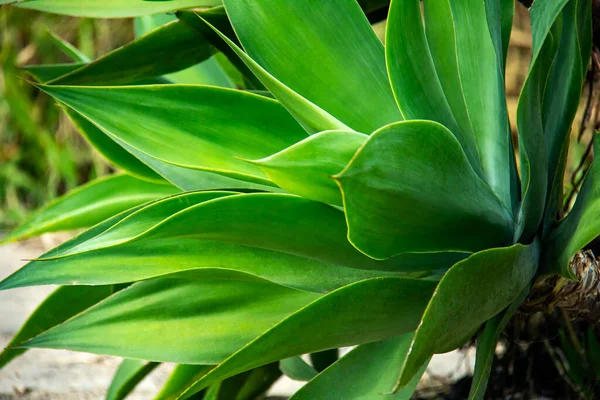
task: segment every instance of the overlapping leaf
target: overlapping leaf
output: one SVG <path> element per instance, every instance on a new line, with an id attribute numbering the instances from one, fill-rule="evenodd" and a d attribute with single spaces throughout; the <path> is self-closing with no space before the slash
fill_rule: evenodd
<path id="1" fill-rule="evenodd" d="M 175 400 L 179 398 L 181 394 L 196 381 L 198 380 L 208 372 L 215 367 L 212 365 L 191 365 L 181 364 L 176 366 L 159 393 L 158 393 L 154 400 Z"/>
<path id="2" fill-rule="evenodd" d="M 131 207 L 179 192 L 177 188 L 167 184 L 160 184 L 143 181 L 127 175 L 114 175 L 109 177 L 98 179 L 80 187 L 57 199 L 42 209 L 34 216 L 4 238 L 3 243 L 19 240 L 49 232 L 53 232 L 88 227 Z"/>
<path id="3" fill-rule="evenodd" d="M 124 359 L 117 370 L 106 395 L 106 400 L 121 400 L 127 397 L 139 382 L 143 379 L 159 365 L 159 363 L 139 360 Z"/>
<path id="4" fill-rule="evenodd" d="M 495 246 L 507 245 L 512 237 L 512 218 L 486 183 L 479 178 L 470 165 L 456 138 L 443 126 L 431 121 L 406 121 L 385 127 L 374 133 L 359 151 L 345 170 L 336 177 L 342 190 L 349 231 L 348 237 L 355 246 L 372 257 L 383 259 L 402 253 L 452 251 L 472 252 Z"/>

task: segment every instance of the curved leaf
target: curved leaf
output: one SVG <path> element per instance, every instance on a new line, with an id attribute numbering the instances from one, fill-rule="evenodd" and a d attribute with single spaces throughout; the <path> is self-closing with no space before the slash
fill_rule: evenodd
<path id="1" fill-rule="evenodd" d="M 146 376 L 155 368 L 159 365 L 159 363 L 153 362 L 148 362 L 140 360 L 124 359 L 120 365 L 114 376 L 106 396 L 106 400 L 124 400 Z"/>
<path id="2" fill-rule="evenodd" d="M 393 388 L 400 368 L 405 359 L 414 334 L 412 332 L 403 335 L 382 341 L 358 346 L 303 387 L 291 397 L 291 400 L 323 400 L 335 398 L 342 398 L 346 400 L 370 399 L 409 400 L 419 380 L 427 365 L 423 366 L 420 371 L 406 387 L 393 394 L 391 393 Z"/>
<path id="3" fill-rule="evenodd" d="M 156 85 L 154 86 L 100 87 L 44 86 L 41 89 L 81 114 L 109 135 L 117 138 L 146 154 L 174 165 L 214 172 L 263 184 L 269 184 L 268 180 L 259 168 L 239 158 L 253 159 L 265 157 L 283 149 L 305 138 L 306 134 L 287 112 L 274 100 L 240 91 L 206 86 L 178 85 Z"/>
<path id="4" fill-rule="evenodd" d="M 54 43 L 62 52 L 74 62 L 79 63 L 89 63 L 91 60 L 84 54 L 78 49 L 70 43 L 60 37 L 52 31 L 48 31 L 49 36 Z"/>
<path id="5" fill-rule="evenodd" d="M 161 13 L 187 8 L 216 6 L 220 4 L 222 0 L 177 0 L 159 1 L 137 0 L 107 0 L 100 2 L 96 0 L 80 0 L 76 1 L 68 0 L 24 0 L 14 4 L 14 6 L 48 12 L 81 17 L 102 18 L 121 18 L 132 17 L 150 14 Z"/>
<path id="6" fill-rule="evenodd" d="M 139 180 L 127 175 L 113 175 L 108 177 L 97 179 L 70 192 L 64 196 L 55 200 L 42 209 L 32 218 L 13 231 L 3 239 L 2 244 L 50 232 L 88 227 L 120 212 L 145 202 L 177 193 L 178 189 L 169 185 L 157 184 Z"/>
<path id="7" fill-rule="evenodd" d="M 285 149 L 280 152 L 263 159 L 251 162 L 261 168 L 273 182 L 283 189 L 306 198 L 336 205 L 342 205 L 341 192 L 331 176 L 341 172 L 368 137 L 367 135 L 362 134 L 351 131 L 325 131 L 314 135 Z"/>
<path id="8" fill-rule="evenodd" d="M 161 390 L 154 399 L 157 400 L 176 400 L 186 389 L 212 369 L 214 368 L 214 365 L 191 365 L 181 364 L 176 366 Z"/>
<path id="9" fill-rule="evenodd" d="M 481 180 L 473 170 L 455 137 L 443 126 L 431 121 L 406 121 L 384 127 L 372 135 L 341 174 L 335 177 L 341 186 L 349 229 L 348 238 L 359 249 L 372 257 L 383 259 L 402 253 L 452 251 L 472 252 L 491 247 L 508 244 L 512 237 L 512 218 L 486 183 Z"/>
<path id="10" fill-rule="evenodd" d="M 434 354 L 448 352 L 460 346 L 486 321 L 501 311 L 514 301 L 529 284 L 537 271 L 539 259 L 539 245 L 536 241 L 533 245 L 525 246 L 519 244 L 506 248 L 491 249 L 477 253 L 453 266 L 440 281 L 429 303 L 416 332 L 398 382 L 399 387 L 408 384 L 426 360 Z"/>
<path id="11" fill-rule="evenodd" d="M 109 296 L 113 293 L 113 285 L 86 287 L 82 286 L 71 286 L 59 287 L 43 301 L 29 317 L 21 328 L 6 346 L 6 347 L 0 354 L 0 369 L 6 365 L 15 358 L 26 352 L 26 349 L 21 349 L 13 348 L 47 330 L 62 323 L 68 319 L 90 307 Z"/>
<path id="12" fill-rule="evenodd" d="M 299 356 L 289 358 L 279 361 L 279 367 L 283 374 L 294 380 L 301 381 L 309 381 L 319 374 L 314 368 L 307 363 Z"/>
<path id="13" fill-rule="evenodd" d="M 358 132 L 371 132 L 384 125 L 403 119 L 394 100 L 386 71 L 384 49 L 359 6 L 355 0 L 322 0 L 318 2 L 275 0 L 255 0 L 249 1 L 225 0 L 224 4 L 239 39 L 249 56 L 282 83 Z"/>
<path id="14" fill-rule="evenodd" d="M 70 63 L 66 64 L 54 64 L 32 65 L 28 65 L 20 67 L 20 69 L 33 77 L 37 81 L 40 83 L 45 83 L 49 81 L 76 70 L 86 65 L 86 63 Z"/>
<path id="15" fill-rule="evenodd" d="M 214 383 L 247 370 L 278 360 L 306 353 L 344 346 L 373 342 L 409 332 L 413 330 L 435 285 L 431 282 L 392 277 L 366 280 L 344 287 L 324 296 L 292 314 L 229 357 L 197 382 L 181 398 L 187 398 L 191 395 Z"/>

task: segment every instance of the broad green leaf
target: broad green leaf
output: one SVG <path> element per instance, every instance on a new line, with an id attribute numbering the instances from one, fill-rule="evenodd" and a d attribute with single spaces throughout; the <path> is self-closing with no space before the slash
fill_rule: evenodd
<path id="1" fill-rule="evenodd" d="M 475 254 L 453 266 L 440 281 L 429 303 L 416 332 L 398 382 L 401 387 L 408 384 L 426 360 L 434 354 L 448 352 L 462 345 L 482 324 L 512 303 L 530 283 L 538 268 L 540 245 L 536 242 L 528 246 L 518 244 L 511 247 L 486 250 Z"/>
<path id="2" fill-rule="evenodd" d="M 485 327 L 478 337 L 474 373 L 468 400 L 483 400 L 494 360 L 496 351 L 497 343 L 500 335 L 512 317 L 529 293 L 531 287 L 527 286 L 520 295 L 509 307 L 486 322 Z"/>
<path id="3" fill-rule="evenodd" d="M 502 71 L 504 72 L 512 27 L 514 18 L 515 0 L 485 0 L 485 8 L 488 26 L 498 61 L 502 67 Z"/>
<path id="4" fill-rule="evenodd" d="M 600 220 L 598 216 L 600 212 L 600 165 L 595 160 L 586 176 L 582 187 L 579 193 L 575 204 L 570 212 L 548 236 L 544 243 L 544 254 L 542 264 L 545 272 L 560 273 L 564 276 L 574 278 L 573 273 L 569 268 L 569 262 L 576 253 L 600 235 Z M 600 154 L 600 141 L 597 134 L 594 140 L 594 154 Z"/>
<path id="5" fill-rule="evenodd" d="M 20 69 L 33 77 L 37 81 L 40 83 L 45 83 L 52 80 L 76 70 L 86 65 L 86 63 L 71 63 L 67 64 L 57 64 L 35 65 L 29 65 L 20 67 Z"/>
<path id="6" fill-rule="evenodd" d="M 53 32 L 52 31 L 48 31 L 49 36 L 57 47 L 67 56 L 74 62 L 79 63 L 87 63 L 91 61 L 89 58 L 78 49 L 70 43 L 60 37 Z"/>
<path id="7" fill-rule="evenodd" d="M 436 284 L 432 282 L 390 277 L 362 281 L 339 289 L 324 296 L 292 314 L 262 334 L 225 360 L 191 387 L 181 398 L 187 398 L 191 395 L 214 383 L 247 370 L 279 360 L 306 353 L 344 346 L 370 343 L 413 331 Z"/>
<path id="8" fill-rule="evenodd" d="M 285 106 L 288 111 L 304 128 L 307 132 L 311 134 L 326 130 L 350 130 L 350 128 L 327 112 L 294 91 L 275 78 L 241 49 L 236 43 L 231 40 L 208 21 L 203 21 L 216 32 L 230 47 L 235 53 L 246 65 L 250 70 L 279 101 Z M 201 18 L 198 14 L 194 14 L 199 18 Z"/>
<path id="9" fill-rule="evenodd" d="M 469 126 L 459 127 L 447 100 L 440 81 L 445 81 L 445 75 L 438 75 L 428 45 L 423 24 L 423 18 L 419 0 L 394 0 L 391 5 L 387 24 L 386 41 L 386 60 L 391 82 L 398 105 L 405 119 L 409 120 L 418 119 L 435 121 L 447 127 L 456 137 L 465 151 L 473 168 L 481 175 L 481 166 L 473 134 Z M 445 46 L 449 47 L 445 41 Z"/>
<path id="10" fill-rule="evenodd" d="M 532 41 L 532 66 L 540 53 L 553 24 L 554 24 L 560 13 L 569 0 L 548 0 L 544 2 L 533 3 L 530 11 L 531 19 Z"/>
<path id="11" fill-rule="evenodd" d="M 192 365 L 180 364 L 182 365 L 177 365 L 160 391 L 155 398 L 155 400 L 177 400 L 184 391 L 208 372 L 215 367 L 212 365 Z"/>
<path id="12" fill-rule="evenodd" d="M 456 49 L 456 35 L 452 13 L 449 0 L 423 0 L 423 17 L 425 24 L 426 42 L 424 46 L 428 45 L 435 68 L 435 72 L 430 72 L 431 76 L 437 76 L 446 99 L 460 130 L 459 132 L 453 132 L 461 142 L 462 146 L 470 157 L 471 163 L 477 171 L 481 171 L 481 161 L 463 92 Z M 398 46 L 409 46 L 412 39 L 406 38 L 407 45 L 398 42 Z M 426 84 L 433 85 L 436 80 L 430 78 Z M 406 101 L 412 101 L 409 93 L 405 93 Z M 418 69 L 415 73 L 419 74 L 419 80 L 424 76 Z M 413 25 L 420 23 L 414 20 L 415 16 L 413 16 Z M 421 54 L 419 57 L 430 58 Z M 401 89 L 399 89 L 397 96 L 400 96 Z M 392 50 L 388 45 L 388 53 Z M 401 3 L 395 4 L 400 8 Z M 425 63 L 430 64 L 428 58 Z M 437 88 L 431 90 L 440 91 Z M 424 96 L 430 96 L 426 92 Z M 451 125 L 447 126 L 452 130 Z M 397 28 L 402 30 L 402 26 Z M 419 69 L 424 67 L 419 65 Z"/>
<path id="13" fill-rule="evenodd" d="M 349 230 L 348 238 L 358 249 L 374 258 L 383 259 L 402 253 L 452 251 L 470 252 L 508 244 L 512 238 L 512 218 L 486 183 L 477 176 L 455 137 L 440 124 L 430 121 L 408 121 L 389 125 L 374 133 L 359 151 L 343 172 L 335 177 L 341 187 Z"/>
<path id="14" fill-rule="evenodd" d="M 346 400 L 375 400 L 379 399 L 400 400 L 409 400 L 419 380 L 427 365 L 425 363 L 419 372 L 407 386 L 396 393 L 392 393 L 399 370 L 405 359 L 414 334 L 413 332 L 382 341 L 359 346 L 350 352 L 303 387 L 291 397 L 291 400 L 323 400 L 335 398 L 340 398 Z"/>
<path id="15" fill-rule="evenodd" d="M 197 84 L 201 84 L 234 88 L 233 83 L 224 70 L 219 65 L 214 55 L 212 57 L 198 64 L 177 72 L 171 73 L 166 76 L 167 79 L 175 83 Z M 134 19 L 134 28 L 136 37 L 140 37 L 161 26 L 169 23 L 178 19 L 174 15 L 166 14 L 158 14 L 139 17 Z M 206 26 L 206 31 L 211 30 Z"/>
<path id="16" fill-rule="evenodd" d="M 96 0 L 24 0 L 13 5 L 24 8 L 48 12 L 81 17 L 102 18 L 124 18 L 159 13 L 163 13 L 187 8 L 216 6 L 222 3 L 220 0 L 169 0 L 165 1 L 133 0 L 105 0 L 100 2 Z"/>
<path id="17" fill-rule="evenodd" d="M 279 367 L 283 374 L 294 380 L 301 381 L 309 381 L 319 374 L 314 368 L 307 363 L 299 356 L 289 358 L 279 361 Z"/>
<path id="18" fill-rule="evenodd" d="M 159 183 L 161 182 L 166 183 L 164 179 L 153 170 L 124 149 L 98 128 L 78 113 L 67 107 L 62 107 L 65 113 L 73 123 L 81 135 L 107 160 L 112 164 L 126 172 L 130 175 L 140 179 Z"/>
<path id="19" fill-rule="evenodd" d="M 18 349 L 12 348 L 59 324 L 99 302 L 113 293 L 113 288 L 111 284 L 106 286 L 85 287 L 83 286 L 69 286 L 61 287 L 56 290 L 39 305 L 17 333 L 0 353 L 0 369 L 9 363 L 10 361 L 24 353 L 27 349 Z"/>
<path id="20" fill-rule="evenodd" d="M 118 174 L 95 180 L 74 190 L 50 203 L 30 219 L 13 231 L 3 239 L 2 244 L 50 232 L 75 229 L 90 226 L 122 211 L 151 200 L 177 193 L 179 190 L 173 186 L 142 181 L 127 175 Z"/>
<path id="21" fill-rule="evenodd" d="M 208 59 L 217 51 L 207 39 L 191 28 L 179 21 L 174 21 L 152 31 L 128 44 L 115 50 L 77 70 L 53 80 L 48 84 L 59 85 L 98 85 L 102 86 L 131 83 L 181 70 Z"/>
<path id="22" fill-rule="evenodd" d="M 369 136 L 351 131 L 325 131 L 314 135 L 280 152 L 266 158 L 251 162 L 261 168 L 273 182 L 286 191 L 311 199 L 341 206 L 342 202 L 340 190 L 331 176 L 341 172 Z"/>
<path id="23" fill-rule="evenodd" d="M 268 185 L 269 181 L 261 169 L 239 158 L 256 159 L 270 155 L 306 138 L 306 134 L 278 102 L 261 96 L 240 91 L 206 86 L 184 85 L 155 85 L 150 86 L 98 87 L 46 86 L 39 87 L 62 103 L 80 113 L 107 134 L 150 156 L 177 166 L 201 170 Z M 132 120 L 140 123 L 131 124 Z"/>
<path id="24" fill-rule="evenodd" d="M 355 0 L 322 0 L 318 2 L 277 0 L 225 0 L 224 4 L 237 34 L 248 55 L 262 67 L 289 88 L 318 106 L 354 130 L 361 132 L 371 132 L 384 125 L 403 119 L 395 103 L 386 71 L 384 48 Z"/>
<path id="25" fill-rule="evenodd" d="M 125 399 L 144 378 L 155 368 L 160 364 L 158 363 L 139 360 L 124 359 L 117 370 L 106 395 L 106 400 L 120 400 Z"/>
<path id="26" fill-rule="evenodd" d="M 508 114 L 506 104 L 502 66 L 498 60 L 488 25 L 484 1 L 478 0 L 449 0 L 456 36 L 456 54 L 461 84 L 467 109 L 479 151 L 484 175 L 488 183 L 507 208 L 511 208 L 513 203 L 511 196 L 511 173 L 512 155 L 510 151 L 510 132 L 508 126 Z"/>

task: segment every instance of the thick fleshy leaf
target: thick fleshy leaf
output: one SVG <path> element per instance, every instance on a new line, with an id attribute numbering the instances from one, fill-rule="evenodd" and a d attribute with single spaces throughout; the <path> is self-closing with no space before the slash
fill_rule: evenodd
<path id="1" fill-rule="evenodd" d="M 10 361 L 24 353 L 27 349 L 16 349 L 12 347 L 20 344 L 55 326 L 60 324 L 109 296 L 113 293 L 113 288 L 111 284 L 106 286 L 85 287 L 83 286 L 69 286 L 61 287 L 56 290 L 38 306 L 18 332 L 0 353 L 0 369 L 10 362 Z"/>
<path id="2" fill-rule="evenodd" d="M 374 133 L 359 151 L 344 171 L 336 177 L 341 187 L 349 230 L 348 239 L 359 249 L 373 258 L 384 259 L 401 253 L 452 251 L 472 252 L 491 247 L 506 245 L 512 238 L 512 218 L 486 183 L 477 176 L 455 137 L 440 124 L 429 121 L 407 121 L 389 125 Z"/>
<path id="3" fill-rule="evenodd" d="M 241 159 L 257 159 L 273 154 L 305 138 L 306 134 L 288 113 L 275 101 L 265 97 L 235 90 L 204 86 L 180 85 L 157 85 L 153 86 L 103 87 L 44 86 L 41 89 L 81 114 L 110 136 L 118 139 L 150 156 L 178 166 L 208 171 L 263 184 L 270 182 L 259 168 Z M 135 125 L 130 121 L 139 121 Z"/>
<path id="4" fill-rule="evenodd" d="M 384 48 L 372 29 L 356 0 L 322 0 L 318 2 L 275 0 L 225 0 L 224 4 L 240 41 L 250 57 L 282 83 L 356 131 L 369 133 L 384 125 L 403 119 L 394 100 L 386 72 Z"/>
<path id="5" fill-rule="evenodd" d="M 182 365 L 177 365 L 160 391 L 155 398 L 155 400 L 176 400 L 189 387 L 212 369 L 214 368 L 214 365 L 192 365 L 180 364 Z"/>
<path id="6" fill-rule="evenodd" d="M 20 69 L 33 77 L 37 81 L 40 83 L 45 83 L 49 81 L 76 70 L 86 65 L 86 63 L 71 63 L 67 64 L 57 64 L 35 65 L 28 65 L 20 67 Z"/>
<path id="7" fill-rule="evenodd" d="M 150 372 L 160 364 L 158 363 L 139 360 L 124 359 L 117 370 L 107 391 L 106 400 L 124 400 L 133 390 Z"/>
<path id="8" fill-rule="evenodd" d="M 483 331 L 478 335 L 477 344 L 476 357 L 473 378 L 469 395 L 469 400 L 483 400 L 494 360 L 498 341 L 500 335 L 512 317 L 529 293 L 531 287 L 527 286 L 516 300 L 505 310 L 488 320 Z"/>
<path id="9" fill-rule="evenodd" d="M 206 38 L 180 21 L 174 21 L 152 31 L 128 44 L 113 51 L 79 69 L 58 78 L 48 83 L 58 85 L 98 85 L 102 86 L 129 83 L 133 83 L 184 69 L 207 59 L 217 51 Z"/>
<path id="10" fill-rule="evenodd" d="M 307 132 L 311 134 L 326 130 L 350 130 L 350 128 L 327 112 L 300 95 L 278 80 L 250 57 L 235 43 L 208 21 L 203 21 L 216 32 L 224 42 L 226 42 L 239 58 L 245 63 L 248 68 L 281 103 L 285 106 L 288 111 L 304 128 Z M 199 15 L 195 14 L 198 18 L 202 18 Z"/>
<path id="11" fill-rule="evenodd" d="M 343 205 L 339 188 L 331 176 L 341 172 L 368 137 L 367 135 L 351 131 L 326 131 L 314 135 L 276 154 L 260 160 L 252 161 L 266 173 L 269 179 L 285 190 L 303 197 L 336 205 Z"/>
<path id="12" fill-rule="evenodd" d="M 462 345 L 482 324 L 512 303 L 530 283 L 538 268 L 540 245 L 536 242 L 528 246 L 518 244 L 511 247 L 487 250 L 477 253 L 453 266 L 440 281 L 429 303 L 416 332 L 398 382 L 401 387 L 408 384 L 426 360 L 434 354 L 448 352 Z"/>
<path id="13" fill-rule="evenodd" d="M 515 0 L 488 0 L 484 2 L 488 25 L 492 41 L 499 63 L 502 67 L 502 71 L 504 72 L 512 27 L 514 18 Z"/>
<path id="14" fill-rule="evenodd" d="M 279 361 L 279 368 L 285 375 L 294 380 L 301 381 L 310 381 L 319 374 L 312 366 L 307 363 L 299 356 L 289 358 Z"/>
<path id="15" fill-rule="evenodd" d="M 102 18 L 122 18 L 174 11 L 176 10 L 197 7 L 206 7 L 221 5 L 221 0 L 177 0 L 159 1 L 137 0 L 107 0 L 99 2 L 96 0 L 80 0 L 76 1 L 68 0 L 23 0 L 13 5 L 20 7 L 54 13 L 81 17 Z"/>
<path id="16" fill-rule="evenodd" d="M 322 400 L 336 398 L 347 400 L 376 400 L 380 399 L 399 400 L 409 400 L 419 380 L 427 365 L 425 364 L 408 385 L 395 393 L 392 393 L 399 371 L 407 355 L 414 334 L 412 332 L 403 335 L 382 341 L 359 346 L 350 352 L 303 387 L 292 396 L 291 400 Z"/>
<path id="17" fill-rule="evenodd" d="M 322 297 L 291 315 L 268 330 L 227 359 L 202 378 L 181 397 L 186 398 L 220 380 L 274 361 L 306 353 L 344 346 L 368 343 L 407 333 L 414 329 L 435 286 L 433 282 L 390 277 L 362 281 L 339 289 Z"/>
<path id="18" fill-rule="evenodd" d="M 98 128 L 79 114 L 68 107 L 64 107 L 63 110 L 75 126 L 81 135 L 108 161 L 128 174 L 143 180 L 160 183 L 167 183 L 164 179 L 149 167 L 124 149 Z"/>
<path id="19" fill-rule="evenodd" d="M 74 62 L 79 63 L 87 63 L 91 61 L 89 58 L 78 49 L 70 43 L 60 37 L 53 32 L 49 31 L 49 35 L 52 40 L 57 47 L 67 56 Z"/>
<path id="20" fill-rule="evenodd" d="M 560 273 L 564 276 L 574 278 L 573 273 L 569 268 L 569 262 L 576 253 L 600 235 L 600 220 L 598 216 L 600 212 L 600 163 L 595 160 L 590 170 L 586 176 L 582 187 L 579 193 L 575 204 L 569 214 L 560 223 L 557 228 L 550 232 L 544 243 L 544 255 L 542 263 L 545 272 L 553 273 Z M 594 146 L 594 154 L 600 154 L 600 139 L 596 134 Z"/>
<path id="21" fill-rule="evenodd" d="M 472 132 L 469 125 L 459 127 L 447 100 L 440 80 L 445 81 L 446 77 L 437 73 L 428 45 L 423 24 L 423 18 L 419 0 L 394 0 L 391 5 L 387 24 L 386 41 L 386 60 L 391 82 L 398 105 L 405 119 L 409 120 L 418 119 L 435 121 L 445 126 L 456 136 L 468 157 L 471 164 L 476 171 L 481 175 L 481 164 Z M 447 42 L 443 42 L 445 47 L 450 47 Z"/>
<path id="22" fill-rule="evenodd" d="M 49 232 L 68 230 L 91 226 L 122 211 L 143 203 L 179 192 L 177 188 L 170 185 L 153 183 L 140 180 L 127 175 L 118 174 L 95 180 L 74 190 L 50 203 L 29 220 L 13 231 L 2 240 L 3 243 L 19 240 Z"/>
<path id="23" fill-rule="evenodd" d="M 484 174 L 490 186 L 508 209 L 514 204 L 511 195 L 511 165 L 513 161 L 511 151 L 510 136 L 504 86 L 504 75 L 495 50 L 487 20 L 485 2 L 480 0 L 449 0 L 456 38 L 456 54 L 460 79 L 466 105 L 478 148 Z"/>

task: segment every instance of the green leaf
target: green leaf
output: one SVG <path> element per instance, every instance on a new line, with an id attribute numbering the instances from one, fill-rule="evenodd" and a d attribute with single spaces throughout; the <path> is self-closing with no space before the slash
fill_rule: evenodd
<path id="1" fill-rule="evenodd" d="M 470 163 L 477 172 L 481 175 L 481 166 L 473 134 L 469 126 L 465 125 L 459 127 L 443 90 L 441 81 L 451 85 L 451 79 L 446 80 L 446 76 L 437 73 L 428 45 L 423 25 L 423 19 L 419 0 L 394 0 L 391 5 L 388 19 L 386 37 L 386 55 L 387 65 L 396 100 L 405 120 L 419 119 L 436 121 L 445 126 L 456 136 L 469 158 Z M 443 39 L 445 48 L 453 48 L 447 44 L 448 36 Z M 448 97 L 455 95 L 462 96 L 462 92 L 450 93 Z M 438 7 L 437 3 L 441 3 L 443 9 L 443 1 L 438 1 L 434 7 Z M 430 34 L 434 39 L 436 35 Z"/>
<path id="2" fill-rule="evenodd" d="M 65 113 L 73 123 L 81 135 L 108 161 L 128 174 L 140 179 L 158 183 L 166 183 L 164 179 L 149 167 L 134 156 L 125 150 L 98 128 L 78 113 L 67 107 L 62 107 Z"/>
<path id="3" fill-rule="evenodd" d="M 544 251 L 542 263 L 545 272 L 558 272 L 564 276 L 576 279 L 569 267 L 570 260 L 576 253 L 600 235 L 600 221 L 598 217 L 600 210 L 600 163 L 594 161 L 585 179 L 574 206 L 570 212 L 548 236 L 544 242 Z M 600 141 L 597 134 L 594 140 L 594 154 L 600 154 Z"/>
<path id="4" fill-rule="evenodd" d="M 306 353 L 344 346 L 368 343 L 403 334 L 414 330 L 435 285 L 433 282 L 390 277 L 362 281 L 339 289 L 324 296 L 292 314 L 262 334 L 225 360 L 191 387 L 181 398 L 187 398 L 191 395 L 214 383 L 247 370 L 278 360 Z"/>
<path id="5" fill-rule="evenodd" d="M 81 17 L 102 18 L 122 18 L 174 11 L 181 9 L 197 7 L 207 7 L 220 5 L 221 0 L 177 0 L 159 1 L 137 0 L 107 0 L 100 2 L 96 0 L 79 0 L 75 2 L 71 0 L 23 0 L 13 6 L 54 13 Z"/>
<path id="6" fill-rule="evenodd" d="M 312 2 L 277 0 L 224 0 L 225 7 L 241 43 L 250 57 L 282 83 L 356 131 L 368 133 L 384 125 L 403 119 L 394 100 L 386 71 L 384 48 L 355 0 L 322 0 L 316 3 Z"/>
<path id="7" fill-rule="evenodd" d="M 130 176 L 118 174 L 95 180 L 74 190 L 50 203 L 30 219 L 13 231 L 3 239 L 2 244 L 50 232 L 75 229 L 93 225 L 124 210 L 149 201 L 177 193 L 178 189 L 169 185 L 157 184 L 139 180 Z"/>
<path id="8" fill-rule="evenodd" d="M 285 85 L 270 74 L 243 51 L 236 43 L 231 40 L 208 21 L 203 21 L 210 27 L 226 42 L 239 58 L 243 61 L 253 74 L 257 76 L 267 89 L 285 106 L 288 111 L 304 128 L 308 133 L 315 133 L 326 130 L 349 130 L 349 128 L 326 111 L 320 108 Z M 198 18 L 202 17 L 196 14 Z"/>
<path id="9" fill-rule="evenodd" d="M 485 9 L 490 33 L 498 61 L 502 68 L 503 73 L 505 71 L 505 67 L 514 16 L 515 0 L 485 0 Z"/>
<path id="10" fill-rule="evenodd" d="M 372 135 L 341 174 L 335 177 L 341 187 L 349 230 L 348 239 L 359 249 L 373 258 L 384 259 L 401 253 L 452 251 L 472 252 L 495 246 L 507 245 L 512 239 L 512 218 L 486 183 L 481 180 L 473 170 L 455 137 L 443 126 L 431 121 L 406 121 L 384 127 Z"/>
<path id="11" fill-rule="evenodd" d="M 126 398 L 143 379 L 159 365 L 159 363 L 139 360 L 125 359 L 120 365 L 108 389 L 106 400 L 121 400 Z"/>
<path id="12" fill-rule="evenodd" d="M 131 83 L 160 76 L 169 73 L 182 70 L 209 58 L 217 51 L 207 39 L 181 22 L 174 21 L 152 31 L 128 44 L 115 50 L 75 71 L 49 82 L 54 85 L 98 85 L 102 86 Z"/>
<path id="13" fill-rule="evenodd" d="M 289 358 L 279 361 L 279 367 L 283 374 L 294 380 L 301 381 L 309 381 L 319 374 L 314 368 L 307 363 L 299 356 Z"/>
<path id="14" fill-rule="evenodd" d="M 310 354 L 310 360 L 316 371 L 321 372 L 327 368 L 339 359 L 339 350 L 336 348 L 332 349 L 319 352 L 314 352 Z"/>
<path id="15" fill-rule="evenodd" d="M 73 61 L 77 63 L 87 63 L 91 61 L 89 58 L 78 49 L 70 43 L 65 40 L 61 38 L 52 31 L 48 31 L 49 36 L 56 46 L 67 56 Z"/>
<path id="16" fill-rule="evenodd" d="M 440 281 L 429 303 L 416 332 L 398 382 L 399 387 L 408 384 L 426 360 L 434 354 L 448 352 L 462 345 L 482 324 L 512 303 L 530 283 L 537 270 L 539 258 L 539 246 L 537 242 L 528 246 L 518 244 L 511 247 L 487 250 L 477 253 L 453 266 Z"/>
<path id="17" fill-rule="evenodd" d="M 266 173 L 270 180 L 286 191 L 311 199 L 341 206 L 342 202 L 340 190 L 331 176 L 341 172 L 369 136 L 351 131 L 325 131 L 314 135 L 280 152 L 260 160 L 252 161 L 252 163 L 258 166 Z"/>
<path id="18" fill-rule="evenodd" d="M 44 300 L 30 316 L 21 328 L 6 346 L 6 347 L 0 354 L 0 369 L 6 365 L 15 358 L 26 352 L 26 349 L 18 349 L 14 347 L 63 322 L 99 302 L 113 293 L 113 285 L 86 287 L 82 286 L 68 286 L 60 287 Z"/>
<path id="19" fill-rule="evenodd" d="M 514 201 L 511 197 L 511 172 L 512 155 L 510 151 L 511 142 L 508 120 L 502 67 L 498 60 L 488 25 L 484 0 L 449 0 L 456 38 L 456 54 L 461 85 L 472 128 L 475 135 L 484 174 L 490 186 L 498 196 L 506 207 L 511 208 Z"/>
<path id="20" fill-rule="evenodd" d="M 529 293 L 531 287 L 527 286 L 516 300 L 505 310 L 488 320 L 483 331 L 478 337 L 474 373 L 468 400 L 483 400 L 491 371 L 496 351 L 497 343 L 500 335 L 512 317 Z"/>
<path id="21" fill-rule="evenodd" d="M 20 67 L 20 69 L 33 77 L 37 81 L 40 83 L 45 83 L 56 78 L 74 71 L 86 65 L 86 63 L 72 63 L 68 64 L 56 64 L 34 65 L 29 65 Z"/>
<path id="22" fill-rule="evenodd" d="M 193 365 L 181 364 L 176 366 L 163 387 L 154 400 L 176 400 L 186 389 L 212 369 L 214 368 L 214 365 Z"/>
<path id="23" fill-rule="evenodd" d="M 281 372 L 277 369 L 277 364 L 273 363 L 253 370 L 248 372 L 237 375 L 215 384 L 209 388 L 203 398 L 203 400 L 254 400 L 257 398 L 261 398 L 265 391 L 281 376 Z"/>
<path id="24" fill-rule="evenodd" d="M 281 150 L 305 138 L 307 134 L 276 101 L 257 95 L 235 90 L 204 86 L 182 85 L 155 85 L 150 86 L 102 87 L 40 86 L 44 91 L 81 114 L 112 138 L 117 138 L 135 149 L 173 165 L 216 173 L 261 184 L 271 184 L 265 174 L 257 167 L 239 158 L 253 159 L 265 157 Z M 139 123 L 131 124 L 132 120 Z"/>
<path id="25" fill-rule="evenodd" d="M 382 341 L 358 346 L 302 388 L 292 396 L 291 400 L 322 400 L 336 398 L 347 400 L 370 399 L 409 400 L 422 374 L 428 364 L 424 364 L 420 371 L 406 387 L 393 394 L 392 391 L 400 368 L 405 359 L 414 334 L 412 332 Z"/>

